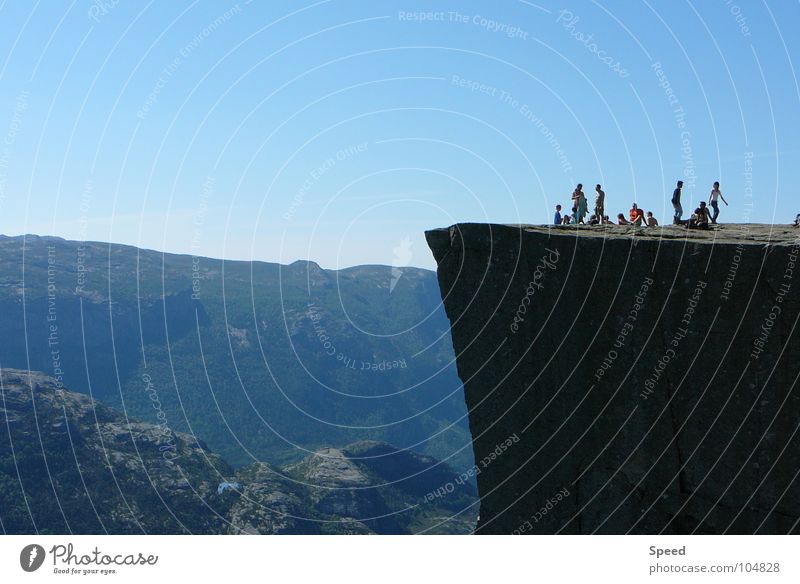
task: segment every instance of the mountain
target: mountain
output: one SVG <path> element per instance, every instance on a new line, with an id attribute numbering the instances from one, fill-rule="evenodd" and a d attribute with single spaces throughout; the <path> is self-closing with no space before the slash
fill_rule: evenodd
<path id="1" fill-rule="evenodd" d="M 340 448 L 324 448 L 277 472 L 264 464 L 254 463 L 236 473 L 242 485 L 241 496 L 233 508 L 230 532 L 261 533 L 402 534 L 422 533 L 435 534 L 472 534 L 477 516 L 477 497 L 475 488 L 446 465 L 430 457 L 398 449 L 383 442 L 363 441 Z M 310 513 L 315 518 L 311 521 L 301 520 Z"/>
<path id="2" fill-rule="evenodd" d="M 465 404 L 435 274 L 423 269 L 367 265 L 332 272 L 305 260 L 288 265 L 260 262 L 229 261 L 162 253 L 113 244 L 68 241 L 50 237 L 0 237 L 0 366 L 46 372 L 71 388 L 143 420 L 196 436 L 235 467 L 258 461 L 282 467 L 322 448 L 339 447 L 362 440 L 378 440 L 433 456 L 462 471 L 473 464 Z"/>
<path id="3" fill-rule="evenodd" d="M 65 390 L 60 382 L 43 374 L 5 369 L 0 372 L 0 421 L 4 427 L 0 435 L 0 527 L 4 533 L 78 534 L 83 533 L 305 534 L 388 533 L 470 533 L 475 525 L 477 500 L 474 487 L 439 460 L 374 441 L 360 442 L 341 448 L 324 448 L 282 469 L 259 461 L 234 471 L 223 459 L 189 434 L 172 432 L 166 425 L 141 422 L 83 395 Z"/>
<path id="4" fill-rule="evenodd" d="M 67 534 L 72 533 L 215 533 L 222 529 L 227 503 L 214 498 L 220 477 L 233 476 L 233 470 L 218 456 L 188 434 L 173 433 L 161 426 L 136 421 L 83 395 L 66 391 L 53 379 L 38 373 L 4 369 L 0 375 L 0 426 L 0 523 L 5 533 Z"/>

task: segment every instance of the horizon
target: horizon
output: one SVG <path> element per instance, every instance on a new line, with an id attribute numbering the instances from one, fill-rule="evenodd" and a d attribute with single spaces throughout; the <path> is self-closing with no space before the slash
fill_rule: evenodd
<path id="1" fill-rule="evenodd" d="M 279 262 L 268 260 L 248 258 L 225 257 L 198 255 L 190 251 L 163 250 L 154 248 L 144 247 L 122 242 L 94 240 L 77 240 L 55 235 L 45 235 L 30 233 L 11 235 L 4 233 L 0 233 L 0 238 L 21 239 L 32 237 L 46 239 L 50 238 L 77 244 L 97 244 L 107 246 L 129 247 L 141 251 L 164 255 L 194 257 L 216 261 L 272 264 L 287 267 L 298 262 L 311 263 L 324 270 L 334 272 L 363 267 L 376 267 L 392 269 L 416 269 L 436 273 L 436 265 L 432 268 L 409 264 L 398 265 L 376 263 L 358 264 L 336 267 L 329 267 L 324 265 L 312 258 L 298 258 L 291 261 Z M 511 227 L 554 228 L 560 231 L 565 231 L 574 229 L 585 234 L 602 231 L 619 227 L 627 231 L 635 228 L 631 226 L 620 226 L 614 223 L 604 226 L 576 225 L 564 225 L 556 227 L 549 223 L 509 224 L 490 223 L 492 224 Z M 663 230 L 680 229 L 687 237 L 697 241 L 697 236 L 703 236 L 713 234 L 715 230 L 708 232 L 687 230 L 683 227 L 670 224 L 662 224 L 654 229 Z M 786 223 L 766 223 L 749 222 L 745 223 L 727 223 L 718 225 L 716 230 L 723 229 L 727 227 L 735 228 L 743 225 L 773 227 L 780 226 L 792 228 L 792 224 Z M 454 224 L 449 226 L 428 228 L 426 231 L 451 228 L 459 224 Z M 634 229 L 648 232 L 655 228 L 639 227 Z M 747 235 L 747 233 L 735 232 L 741 235 Z"/>
<path id="2" fill-rule="evenodd" d="M 12 235 L 5 233 L 0 233 L 0 238 L 15 239 L 37 238 L 46 239 L 54 239 L 76 244 L 96 244 L 107 246 L 128 247 L 139 251 L 148 252 L 164 255 L 194 257 L 215 261 L 230 262 L 261 263 L 288 266 L 298 262 L 312 263 L 327 271 L 343 271 L 354 268 L 365 267 L 377 267 L 393 269 L 418 269 L 435 273 L 435 269 L 412 265 L 393 266 L 389 264 L 357 264 L 335 268 L 326 267 L 313 259 L 305 258 L 298 258 L 294 260 L 285 262 L 278 262 L 260 259 L 232 258 L 226 258 L 214 256 L 197 255 L 191 252 L 164 250 L 139 246 L 122 242 L 94 240 L 82 240 L 72 239 L 57 235 L 43 235 L 32 233 L 27 233 Z"/>
<path id="3" fill-rule="evenodd" d="M 573 185 L 582 181 L 591 198 L 594 183 L 604 184 L 609 215 L 627 211 L 633 199 L 663 223 L 672 215 L 669 198 L 676 179 L 684 179 L 685 208 L 705 199 L 713 181 L 720 180 L 730 207 L 722 207 L 721 222 L 789 222 L 799 210 L 780 193 L 800 181 L 795 142 L 800 87 L 792 65 L 794 38 L 781 31 L 800 14 L 796 4 L 731 9 L 730 3 L 657 6 L 614 1 L 566 8 L 555 3 L 405 2 L 390 7 L 362 2 L 341 5 L 324 1 L 290 5 L 201 2 L 142 7 L 118 2 L 74 4 L 62 11 L 21 4 L 3 5 L 0 44 L 8 55 L 0 67 L 0 135 L 0 231 L 44 233 L 77 240 L 119 241 L 137 247 L 283 263 L 306 257 L 331 269 L 364 264 L 391 265 L 398 261 L 435 269 L 423 237 L 424 227 L 465 222 L 548 223 L 556 202 L 568 209 Z"/>

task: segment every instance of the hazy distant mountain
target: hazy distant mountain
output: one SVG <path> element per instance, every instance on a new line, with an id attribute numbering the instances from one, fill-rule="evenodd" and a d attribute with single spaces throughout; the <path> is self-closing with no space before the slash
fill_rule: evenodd
<path id="1" fill-rule="evenodd" d="M 3 533 L 251 533 L 272 534 L 315 533 L 470 533 L 474 527 L 477 510 L 475 487 L 460 483 L 457 473 L 433 458 L 399 450 L 382 442 L 360 442 L 341 449 L 326 448 L 282 469 L 258 461 L 235 472 L 222 459 L 188 434 L 174 433 L 162 424 L 140 422 L 82 395 L 63 390 L 55 380 L 38 373 L 4 369 L 0 378 L 0 421 L 5 428 L 0 433 L 0 527 Z"/>
<path id="2" fill-rule="evenodd" d="M 232 262 L 161 253 L 124 246 L 29 236 L 0 239 L 0 365 L 61 375 L 65 384 L 139 418 L 195 435 L 234 466 L 259 461 L 279 465 L 290 463 L 320 448 L 335 447 L 362 440 L 380 440 L 444 459 L 459 471 L 472 465 L 472 453 L 461 384 L 456 373 L 447 320 L 442 309 L 435 272 L 414 268 L 364 266 L 328 272 L 311 262 L 296 262 L 288 266 L 259 262 Z"/>

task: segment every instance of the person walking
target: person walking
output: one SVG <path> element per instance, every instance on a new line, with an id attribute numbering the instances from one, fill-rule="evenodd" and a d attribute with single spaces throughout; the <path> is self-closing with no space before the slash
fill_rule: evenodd
<path id="1" fill-rule="evenodd" d="M 601 218 L 605 216 L 604 210 L 605 194 L 600 184 L 597 184 L 595 189 L 596 191 L 595 206 L 594 213 L 597 218 Z"/>
<path id="2" fill-rule="evenodd" d="M 677 186 L 673 193 L 672 199 L 671 201 L 673 205 L 674 209 L 674 215 L 673 224 L 680 224 L 683 212 L 681 204 L 681 200 L 683 181 L 677 181 Z"/>
<path id="3" fill-rule="evenodd" d="M 711 217 L 711 223 L 716 225 L 719 212 L 718 200 L 721 199 L 727 207 L 728 204 L 721 192 L 719 188 L 721 184 L 718 182 L 714 182 L 711 192 L 709 200 L 710 205 L 713 210 Z"/>

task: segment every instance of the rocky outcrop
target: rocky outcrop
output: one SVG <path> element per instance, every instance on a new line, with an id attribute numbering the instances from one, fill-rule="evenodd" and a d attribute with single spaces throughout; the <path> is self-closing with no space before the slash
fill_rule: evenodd
<path id="1" fill-rule="evenodd" d="M 249 465 L 238 472 L 237 477 L 240 482 L 240 492 L 228 494 L 236 499 L 231 508 L 228 534 L 319 534 L 319 525 L 310 519 L 309 504 L 303 485 L 294 484 L 279 471 L 264 463 L 259 462 Z"/>
<path id="2" fill-rule="evenodd" d="M 215 495 L 218 483 L 234 472 L 229 466 L 191 435 L 172 431 L 166 426 L 138 421 L 80 394 L 66 391 L 59 381 L 39 373 L 2 368 L 0 375 L 0 522 L 4 533 L 109 533 L 113 534 L 162 533 L 219 533 L 225 524 L 226 501 Z"/>
<path id="3" fill-rule="evenodd" d="M 322 448 L 281 469 L 260 461 L 234 470 L 190 434 L 172 431 L 170 426 L 139 421 L 83 395 L 67 391 L 58 380 L 36 372 L 4 369 L 0 371 L 0 533 L 91 534 L 179 533 L 210 534 L 352 534 L 469 533 L 474 529 L 477 505 L 475 486 L 438 460 L 381 442 L 363 441 L 341 448 Z"/>
<path id="4" fill-rule="evenodd" d="M 800 521 L 800 400 L 799 394 L 800 234 L 796 229 L 754 225 L 726 225 L 705 233 L 674 227 L 651 229 L 616 227 L 538 227 L 462 224 L 425 234 L 438 264 L 438 276 L 468 406 L 481 502 L 477 533 L 772 533 L 798 533 Z"/>
<path id="5" fill-rule="evenodd" d="M 342 448 L 322 448 L 295 464 L 285 467 L 284 474 L 304 487 L 309 507 L 318 519 L 318 527 L 324 533 L 338 533 L 355 534 L 363 533 L 396 534 L 406 533 L 459 534 L 471 533 L 474 529 L 477 507 L 474 487 L 468 479 L 456 473 L 446 465 L 431 457 L 400 449 L 380 441 L 361 441 Z"/>

